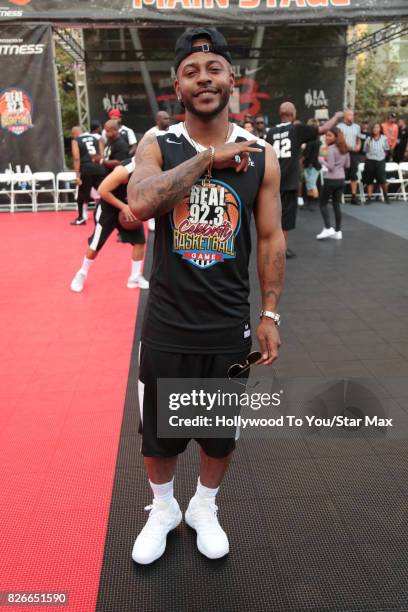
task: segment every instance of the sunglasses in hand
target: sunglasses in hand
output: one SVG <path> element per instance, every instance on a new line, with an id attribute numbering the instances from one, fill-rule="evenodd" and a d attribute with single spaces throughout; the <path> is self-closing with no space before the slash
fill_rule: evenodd
<path id="1" fill-rule="evenodd" d="M 262 354 L 258 351 L 254 351 L 249 353 L 246 359 L 245 363 L 237 363 L 230 366 L 227 373 L 229 379 L 233 379 L 238 377 L 249 370 L 251 366 L 258 362 L 262 358 Z"/>

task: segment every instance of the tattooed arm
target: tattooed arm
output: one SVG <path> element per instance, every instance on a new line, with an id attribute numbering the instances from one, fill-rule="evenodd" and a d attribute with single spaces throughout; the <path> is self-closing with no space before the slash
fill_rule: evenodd
<path id="1" fill-rule="evenodd" d="M 189 160 L 168 171 L 162 172 L 163 160 L 156 136 L 147 134 L 142 140 L 138 146 L 135 158 L 136 167 L 129 182 L 127 191 L 129 205 L 132 212 L 138 218 L 142 220 L 160 216 L 169 211 L 186 195 L 199 177 L 205 173 L 211 161 L 211 153 L 209 148 Z M 213 163 L 214 168 L 222 168 L 233 167 L 237 172 L 246 171 L 248 163 L 248 152 L 256 153 L 261 150 L 251 146 L 257 141 L 255 140 L 224 144 L 216 147 Z M 243 159 L 238 163 L 235 159 L 235 155 L 242 155 Z"/>
<path id="2" fill-rule="evenodd" d="M 146 135 L 140 142 L 136 152 L 135 161 L 135 169 L 129 181 L 127 190 L 129 207 L 134 215 L 141 220 L 157 217 L 171 210 L 189 191 L 194 183 L 206 170 L 210 162 L 211 155 L 209 149 L 197 155 L 173 169 L 168 171 L 162 172 L 163 158 L 155 135 Z"/>
<path id="3" fill-rule="evenodd" d="M 286 260 L 286 245 L 281 226 L 280 177 L 279 165 L 273 148 L 267 143 L 265 155 L 265 175 L 259 192 L 255 210 L 255 217 L 257 232 L 257 257 L 258 273 L 262 298 L 262 309 L 276 312 L 284 281 Z M 257 336 L 262 354 L 262 363 L 268 365 L 277 358 L 280 340 L 277 326 L 271 318 L 263 317 L 257 329 Z"/>

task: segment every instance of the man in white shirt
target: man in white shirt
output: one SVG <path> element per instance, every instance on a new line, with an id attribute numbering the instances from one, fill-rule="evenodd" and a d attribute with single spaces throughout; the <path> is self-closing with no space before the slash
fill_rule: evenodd
<path id="1" fill-rule="evenodd" d="M 157 136 L 162 134 L 168 130 L 170 125 L 170 118 L 169 114 L 165 111 L 159 111 L 156 115 L 155 120 L 156 118 L 156 125 L 148 130 L 145 134 L 152 134 Z"/>
<path id="2" fill-rule="evenodd" d="M 361 129 L 359 125 L 354 122 L 354 113 L 350 110 L 346 110 L 344 113 L 344 121 L 338 124 L 337 127 L 343 132 L 350 154 L 350 166 L 346 174 L 346 179 L 350 180 L 351 190 L 351 204 L 359 205 L 357 198 L 357 179 L 358 165 L 360 161 L 361 137 Z"/>

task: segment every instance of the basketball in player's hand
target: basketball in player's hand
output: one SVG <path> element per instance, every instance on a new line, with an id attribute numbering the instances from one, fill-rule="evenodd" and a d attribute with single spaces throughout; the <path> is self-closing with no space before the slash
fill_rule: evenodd
<path id="1" fill-rule="evenodd" d="M 140 219 L 136 219 L 132 221 L 128 220 L 128 216 L 121 210 L 119 213 L 118 220 L 122 228 L 128 231 L 133 231 L 142 227 L 143 223 Z"/>

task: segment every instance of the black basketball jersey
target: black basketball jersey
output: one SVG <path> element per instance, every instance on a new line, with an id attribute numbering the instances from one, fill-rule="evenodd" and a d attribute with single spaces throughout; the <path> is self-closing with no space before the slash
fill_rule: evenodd
<path id="1" fill-rule="evenodd" d="M 274 127 L 270 128 L 267 134 L 266 141 L 273 146 L 280 164 L 281 174 L 281 191 L 287 191 L 298 190 L 299 178 L 299 164 L 302 144 L 314 140 L 318 138 L 318 128 L 304 124 L 282 123 Z"/>
<path id="2" fill-rule="evenodd" d="M 101 165 L 92 161 L 92 156 L 99 154 L 99 142 L 100 136 L 95 134 L 83 133 L 76 139 L 78 144 L 80 156 L 80 173 L 83 175 L 100 174 L 104 174 L 104 170 Z"/>
<path id="3" fill-rule="evenodd" d="M 247 173 L 236 173 L 233 169 L 213 170 L 210 185 L 203 184 L 202 177 L 193 185 L 189 193 L 168 213 L 156 219 L 156 226 L 153 261 L 148 302 L 145 314 L 141 340 L 150 347 L 172 352 L 197 353 L 231 353 L 250 346 L 249 295 L 249 280 L 248 267 L 251 247 L 250 220 L 260 186 L 263 180 L 265 164 L 265 142 L 259 139 L 258 146 L 264 150 L 251 156 Z M 166 133 L 157 137 L 164 163 L 163 171 L 173 169 L 192 157 L 205 148 L 192 142 L 183 124 L 179 123 L 170 127 Z M 253 138 L 252 134 L 234 124 L 229 143 Z"/>
<path id="4" fill-rule="evenodd" d="M 112 141 L 108 141 L 105 148 L 104 153 L 104 158 L 107 160 L 113 160 L 124 161 L 129 158 L 129 146 L 127 141 L 121 136 Z"/>

